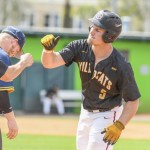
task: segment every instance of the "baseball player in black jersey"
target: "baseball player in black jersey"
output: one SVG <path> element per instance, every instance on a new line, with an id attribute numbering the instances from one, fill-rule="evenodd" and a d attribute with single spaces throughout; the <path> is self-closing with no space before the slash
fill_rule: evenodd
<path id="1" fill-rule="evenodd" d="M 41 58 L 43 66 L 46 68 L 53 68 L 58 67 L 64 65 L 69 66 L 75 61 L 79 67 L 82 84 L 83 104 L 81 108 L 81 112 L 77 130 L 77 134 L 76 141 L 77 150 L 113 150 L 113 144 L 118 140 L 120 136 L 122 131 L 130 120 L 136 113 L 138 108 L 139 102 L 140 93 L 138 89 L 130 63 L 125 60 L 116 49 L 112 46 L 112 42 L 116 40 L 120 34 L 122 29 L 122 22 L 119 16 L 113 12 L 106 10 L 100 10 L 94 17 L 88 20 L 92 23 L 91 24 L 88 38 L 84 39 L 76 40 L 70 43 L 64 48 L 59 52 L 54 52 L 54 48 L 57 44 L 60 38 L 52 35 L 47 35 L 42 38 L 41 42 L 44 47 Z M 123 99 L 125 102 L 124 107 L 122 104 Z"/>
<path id="2" fill-rule="evenodd" d="M 12 81 L 19 75 L 20 75 L 25 68 L 31 66 L 33 62 L 32 55 L 28 53 L 23 55 L 22 48 L 25 42 L 25 36 L 20 29 L 17 28 L 12 26 L 7 26 L 9 27 L 4 28 L 0 34 L 0 114 L 4 114 L 7 120 L 8 131 L 7 136 L 8 139 L 13 139 L 17 136 L 18 132 L 18 128 L 14 114 L 14 113 L 9 100 L 9 93 L 13 92 L 14 90 L 13 83 Z M 17 64 L 11 65 L 10 57 L 15 57 L 20 59 Z M 2 146 L 1 129 L 0 132 L 0 150 L 2 150 Z"/>

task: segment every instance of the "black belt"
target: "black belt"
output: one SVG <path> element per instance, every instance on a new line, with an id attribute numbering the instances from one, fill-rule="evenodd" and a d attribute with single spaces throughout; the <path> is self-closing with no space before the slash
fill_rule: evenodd
<path id="1" fill-rule="evenodd" d="M 96 112 L 94 113 L 99 112 L 103 112 L 110 111 L 114 108 L 110 109 L 103 109 L 91 110 L 86 110 L 89 112 Z M 115 108 L 116 107 L 120 107 L 121 105 L 120 103 L 120 105 L 113 107 Z"/>
<path id="2" fill-rule="evenodd" d="M 94 113 L 99 112 L 105 112 L 110 110 L 98 109 L 96 110 L 86 110 L 89 112 L 96 112 Z"/>

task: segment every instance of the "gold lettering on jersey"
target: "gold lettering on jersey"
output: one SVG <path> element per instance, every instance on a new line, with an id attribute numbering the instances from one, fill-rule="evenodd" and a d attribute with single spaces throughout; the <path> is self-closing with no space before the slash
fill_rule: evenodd
<path id="1" fill-rule="evenodd" d="M 93 73 L 92 79 L 94 79 L 94 78 L 98 80 L 100 76 L 102 73 L 103 72 L 97 72 L 95 69 Z"/>
<path id="2" fill-rule="evenodd" d="M 94 70 L 94 72 L 92 78 L 93 80 L 95 78 L 99 83 L 105 87 L 106 87 L 106 89 L 110 90 L 112 86 L 112 83 L 109 79 L 104 73 Z"/>
<path id="3" fill-rule="evenodd" d="M 79 68 L 81 72 L 91 73 L 90 64 L 91 63 L 85 62 L 79 62 L 78 65 L 79 63 Z"/>
<path id="4" fill-rule="evenodd" d="M 110 90 L 112 85 L 112 82 L 110 81 L 108 81 L 108 83 L 106 87 L 109 91 Z"/>
<path id="5" fill-rule="evenodd" d="M 103 86 L 105 86 L 107 81 L 108 81 L 109 83 L 108 78 L 106 75 L 105 78 L 103 82 Z"/>
<path id="6" fill-rule="evenodd" d="M 98 81 L 102 84 L 103 84 L 103 82 L 105 75 L 103 74 L 99 77 Z"/>
<path id="7" fill-rule="evenodd" d="M 87 62 L 83 62 L 85 63 L 84 67 L 84 71 L 82 72 L 88 72 L 87 67 Z"/>

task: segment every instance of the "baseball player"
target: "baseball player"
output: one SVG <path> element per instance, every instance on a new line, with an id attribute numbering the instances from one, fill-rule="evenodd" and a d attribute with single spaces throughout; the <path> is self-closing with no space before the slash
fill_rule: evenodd
<path id="1" fill-rule="evenodd" d="M 42 103 L 43 107 L 43 113 L 46 115 L 50 114 L 51 110 L 51 105 L 54 104 L 56 105 L 57 111 L 59 115 L 63 115 L 65 112 L 63 101 L 59 96 L 58 92 L 59 88 L 57 86 L 53 86 L 53 87 L 48 89 L 47 91 L 45 90 L 41 90 L 40 93 L 40 99 Z"/>
<path id="2" fill-rule="evenodd" d="M 83 104 L 81 108 L 81 112 L 77 130 L 77 134 L 76 141 L 77 150 L 112 150 L 114 145 L 119 138 L 123 129 L 125 129 L 126 124 L 127 124 L 137 111 L 139 103 L 140 92 L 139 92 L 130 63 L 126 61 L 118 51 L 112 46 L 112 42 L 116 40 L 120 34 L 122 29 L 122 22 L 119 16 L 115 13 L 108 10 L 102 10 L 97 12 L 95 16 L 89 20 L 91 24 L 89 31 L 89 35 L 87 39 L 76 40 L 70 43 L 64 48 L 59 52 L 55 52 L 54 48 L 57 44 L 60 38 L 58 37 L 56 38 L 52 35 L 48 35 L 44 36 L 41 40 L 42 45 L 44 46 L 41 58 L 42 63 L 45 68 L 54 68 L 63 65 L 69 66 L 75 61 L 79 67 L 82 84 Z M 122 104 L 122 100 L 126 101 L 125 102 L 124 107 Z"/>
<path id="3" fill-rule="evenodd" d="M 4 28 L 0 34 L 0 113 L 4 114 L 5 118 L 6 116 L 8 128 L 9 130 L 7 134 L 7 138 L 12 139 L 13 139 L 17 136 L 18 132 L 18 128 L 13 111 L 9 100 L 9 96 L 8 94 L 14 91 L 13 83 L 12 80 L 16 78 L 25 68 L 30 66 L 33 64 L 33 60 L 31 54 L 28 53 L 23 55 L 22 48 L 25 42 L 25 36 L 22 32 L 21 30 L 12 26 L 7 26 L 9 27 Z M 11 65 L 10 61 L 10 57 L 15 57 L 20 58 L 19 62 L 13 65 Z M 2 150 L 2 144 L 1 131 L 0 134 L 0 150 Z"/>

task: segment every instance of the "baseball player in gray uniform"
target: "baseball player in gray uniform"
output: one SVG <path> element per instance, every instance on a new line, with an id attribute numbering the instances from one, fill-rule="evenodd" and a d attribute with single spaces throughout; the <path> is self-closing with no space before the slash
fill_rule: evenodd
<path id="1" fill-rule="evenodd" d="M 81 108 L 81 112 L 77 130 L 77 134 L 76 141 L 77 150 L 112 150 L 114 145 L 119 138 L 123 129 L 130 120 L 136 113 L 139 105 L 139 101 L 140 93 L 138 89 L 130 63 L 126 61 L 118 51 L 112 46 L 112 42 L 116 40 L 120 34 L 122 29 L 122 22 L 119 16 L 113 12 L 106 10 L 100 10 L 94 17 L 90 19 L 91 25 L 89 31 L 89 35 L 87 39 L 76 40 L 70 43 L 64 48 L 60 52 L 55 52 L 54 48 L 57 44 L 60 38 L 52 35 L 48 35 L 44 36 L 41 40 L 42 45 L 44 46 L 41 58 L 43 66 L 46 68 L 53 68 L 58 67 L 64 65 L 69 66 L 75 61 L 79 67 L 82 84 L 83 104 Z M 126 101 L 124 105 L 122 105 L 122 100 Z"/>

